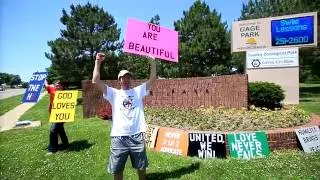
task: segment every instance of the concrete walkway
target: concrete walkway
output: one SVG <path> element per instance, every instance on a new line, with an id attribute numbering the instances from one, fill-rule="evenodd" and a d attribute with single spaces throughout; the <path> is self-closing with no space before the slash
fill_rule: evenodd
<path id="1" fill-rule="evenodd" d="M 16 127 L 16 123 L 20 117 L 21 116 L 28 110 L 37 103 L 23 103 L 6 113 L 0 117 L 0 132 L 4 131 L 9 130 Z M 41 125 L 40 121 L 32 121 L 30 125 L 26 126 L 29 127 L 39 126 Z M 45 91 L 40 95 L 39 100 L 48 93 Z"/>

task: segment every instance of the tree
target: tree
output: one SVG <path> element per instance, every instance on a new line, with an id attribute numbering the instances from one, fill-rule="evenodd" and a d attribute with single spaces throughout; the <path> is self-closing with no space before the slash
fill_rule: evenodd
<path id="1" fill-rule="evenodd" d="M 13 76 L 7 73 L 0 73 L 0 85 L 5 83 L 8 84 L 9 84 L 9 83 L 11 79 L 11 76 Z"/>
<path id="2" fill-rule="evenodd" d="M 149 77 L 149 61 L 147 57 L 141 56 L 128 54 L 121 52 L 120 52 L 118 57 L 119 59 L 119 67 L 121 67 L 121 69 L 126 69 L 133 73 L 135 79 L 145 79 Z M 160 17 L 157 13 L 149 22 L 153 24 L 159 25 Z M 157 69 L 158 72 L 160 68 L 161 70 L 161 64 L 160 66 L 161 61 L 157 61 L 156 63 L 158 64 Z"/>
<path id="3" fill-rule="evenodd" d="M 205 2 L 199 1 L 195 1 L 188 11 L 183 12 L 184 17 L 174 22 L 175 30 L 179 31 L 179 63 L 175 64 L 171 63 L 171 65 L 164 68 L 162 75 L 166 77 L 184 77 L 207 76 L 214 74 L 221 74 L 228 73 L 230 57 L 230 47 L 226 23 L 221 23 L 221 17 L 215 9 L 211 11 L 209 7 Z"/>
<path id="4" fill-rule="evenodd" d="M 22 84 L 22 88 L 27 88 L 29 84 L 28 82 L 22 82 L 21 86 Z"/>
<path id="5" fill-rule="evenodd" d="M 275 16 L 279 16 L 293 14 L 308 12 L 315 12 L 320 10 L 320 0 L 258 0 L 249 0 L 247 4 L 243 4 L 239 20 L 255 19 Z M 306 80 L 320 80 L 320 46 L 319 42 L 317 47 L 311 48 L 304 48 L 300 49 L 299 55 L 300 65 L 300 81 L 302 82 Z M 233 53 L 233 61 L 243 65 L 245 61 L 245 57 L 244 53 Z M 320 29 L 320 16 L 319 11 L 318 13 L 318 33 L 319 35 Z M 318 42 L 320 36 L 318 35 Z"/>
<path id="6" fill-rule="evenodd" d="M 145 57 L 140 56 L 136 55 L 131 55 L 124 53 L 120 53 L 119 56 L 119 65 L 121 68 L 122 69 L 126 69 L 131 72 L 132 72 L 135 79 L 144 79 L 148 78 L 149 72 L 149 60 Z"/>
<path id="7" fill-rule="evenodd" d="M 22 80 L 21 82 L 21 79 L 19 75 L 13 75 L 11 78 L 11 79 L 10 83 L 9 83 L 11 87 L 13 87 L 17 85 L 21 84 Z"/>
<path id="8" fill-rule="evenodd" d="M 10 74 L 6 73 L 0 73 L 0 85 L 4 83 L 7 83 L 5 84 L 12 86 L 10 87 L 14 87 L 16 85 L 22 84 L 20 83 L 22 82 L 21 79 L 19 75 Z"/>
<path id="9" fill-rule="evenodd" d="M 78 5 L 71 5 L 70 7 L 71 11 L 69 15 L 65 9 L 62 10 L 61 22 L 65 27 L 65 29 L 61 30 L 61 37 L 58 37 L 56 40 L 47 42 L 51 49 L 51 53 L 45 53 L 46 56 L 52 63 L 48 69 L 49 75 L 48 79 L 59 79 L 67 83 L 75 83 L 79 85 L 82 79 L 90 79 L 92 75 L 92 71 L 94 66 L 95 54 L 98 52 L 105 52 L 108 56 L 107 60 L 104 63 L 103 70 L 108 69 L 108 71 L 102 71 L 101 78 L 116 77 L 115 73 L 118 73 L 118 66 L 117 61 L 118 59 L 114 53 L 122 47 L 122 42 L 119 42 L 120 30 L 115 22 L 114 17 L 97 6 L 94 6 L 88 3 L 84 6 Z"/>

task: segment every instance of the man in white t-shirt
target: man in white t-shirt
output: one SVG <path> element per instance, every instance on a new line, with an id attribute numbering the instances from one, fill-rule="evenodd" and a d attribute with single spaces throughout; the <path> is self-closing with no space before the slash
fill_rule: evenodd
<path id="1" fill-rule="evenodd" d="M 139 179 L 146 179 L 146 168 L 148 165 L 143 134 L 146 130 L 146 127 L 143 104 L 143 98 L 148 95 L 151 87 L 156 78 L 156 64 L 153 57 L 150 58 L 150 76 L 149 80 L 134 88 L 131 87 L 132 73 L 126 70 L 121 70 L 118 75 L 118 79 L 122 89 L 116 89 L 109 86 L 100 80 L 100 67 L 106 54 L 101 53 L 97 53 L 95 63 L 93 74 L 92 83 L 97 84 L 99 88 L 103 93 L 103 97 L 110 102 L 112 109 L 112 119 L 111 142 L 111 150 L 108 167 L 109 173 L 114 174 L 114 179 L 123 179 L 123 172 L 127 158 L 129 155 L 132 163 L 132 166 L 138 170 Z"/>

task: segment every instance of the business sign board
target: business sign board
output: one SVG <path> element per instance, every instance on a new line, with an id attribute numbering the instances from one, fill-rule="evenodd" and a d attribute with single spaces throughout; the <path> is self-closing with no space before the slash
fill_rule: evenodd
<path id="1" fill-rule="evenodd" d="M 311 12 L 309 13 L 295 14 L 283 16 L 267 18 L 249 20 L 239 21 L 233 22 L 232 27 L 232 52 L 238 52 L 250 50 L 261 49 L 276 47 L 290 47 L 294 46 L 298 47 L 305 46 L 317 46 L 317 12 Z"/>
<path id="2" fill-rule="evenodd" d="M 292 67 L 298 67 L 299 65 L 299 50 L 296 46 L 291 48 L 270 49 L 265 50 L 253 51 L 247 51 L 246 54 L 246 65 L 247 69 L 273 68 Z"/>
<path id="3" fill-rule="evenodd" d="M 270 47 L 269 44 L 271 44 L 270 31 L 267 27 L 270 27 L 270 22 L 269 18 L 261 18 L 263 19 L 258 19 L 241 21 L 233 22 L 232 25 L 232 42 L 231 46 L 232 48 L 232 52 L 238 52 L 257 49 L 262 49 Z"/>
<path id="4" fill-rule="evenodd" d="M 22 100 L 23 103 L 33 103 L 38 101 L 40 94 L 44 85 L 44 82 L 47 76 L 47 72 L 34 72 L 29 82 L 29 84 L 26 90 Z"/>
<path id="5" fill-rule="evenodd" d="M 178 62 L 178 32 L 167 28 L 150 23 L 145 22 L 129 18 L 127 24 L 123 50 L 126 52 L 141 55 L 152 55 L 153 57 L 173 62 Z"/>
<path id="6" fill-rule="evenodd" d="M 51 111 L 49 122 L 56 122 L 54 123 L 61 122 L 74 122 L 76 104 L 77 102 L 78 91 L 74 90 L 70 91 L 71 90 L 66 90 L 64 91 L 56 91 L 55 94 Z"/>
<path id="7" fill-rule="evenodd" d="M 310 15 L 311 16 L 304 16 L 289 18 L 275 19 L 271 20 L 271 30 L 272 42 L 272 46 L 286 46 L 295 45 L 314 44 L 315 40 L 317 37 L 315 34 L 316 29 L 314 25 L 315 23 L 315 17 Z"/>
<path id="8" fill-rule="evenodd" d="M 320 130 L 318 126 L 314 126 L 312 127 L 308 127 L 297 129 L 295 129 L 295 131 L 303 149 L 306 152 L 316 152 L 316 151 L 320 152 Z"/>
<path id="9" fill-rule="evenodd" d="M 260 132 L 250 132 L 234 133 L 228 134 L 228 138 L 230 153 L 231 157 L 239 158 L 244 159 L 249 159 L 268 156 L 270 153 L 269 147 L 266 134 L 265 135 L 265 132 L 258 131 Z"/>
<path id="10" fill-rule="evenodd" d="M 226 155 L 225 134 L 210 132 L 189 132 L 189 139 L 188 156 L 195 156 L 202 159 L 209 158 L 214 158 L 218 157 L 220 158 L 224 158 L 227 156 Z"/>

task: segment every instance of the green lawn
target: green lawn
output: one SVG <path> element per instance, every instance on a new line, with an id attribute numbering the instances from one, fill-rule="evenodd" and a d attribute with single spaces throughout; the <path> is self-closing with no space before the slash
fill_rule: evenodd
<path id="1" fill-rule="evenodd" d="M 5 99 L 1 99 L 0 102 L 0 116 L 4 114 L 12 109 L 22 103 L 23 94 L 19 95 L 18 95 L 10 97 Z"/>
<path id="2" fill-rule="evenodd" d="M 14 130 L 0 133 L 0 179 L 90 179 L 113 179 L 106 171 L 107 158 L 109 154 L 110 142 L 109 136 L 111 127 L 109 121 L 104 121 L 97 118 L 86 119 L 82 118 L 82 106 L 78 104 L 76 112 L 76 121 L 72 123 L 66 123 L 65 127 L 69 137 L 70 145 L 69 151 L 60 152 L 50 156 L 46 156 L 49 131 L 50 125 L 47 120 L 48 96 L 46 96 L 23 116 L 20 119 L 25 119 L 42 120 L 42 127 L 35 128 Z M 148 149 L 149 166 L 148 171 L 148 179 L 227 179 L 320 179 L 320 153 L 315 153 L 309 154 L 298 151 L 289 150 L 273 152 L 270 157 L 262 159 L 257 159 L 248 161 L 229 158 L 225 159 L 214 159 L 202 160 L 195 158 L 178 156 L 155 152 Z M 125 179 L 136 179 L 136 171 L 131 168 L 130 160 L 125 171 Z"/>
<path id="3" fill-rule="evenodd" d="M 306 111 L 310 113 L 320 114 L 320 84 L 300 84 L 300 106 Z"/>
<path id="4" fill-rule="evenodd" d="M 19 119 L 20 120 L 40 120 L 42 124 L 47 124 L 48 122 L 48 118 L 49 112 L 48 114 L 49 100 L 49 94 L 46 94 L 39 102 L 28 111 L 22 115 Z"/>

